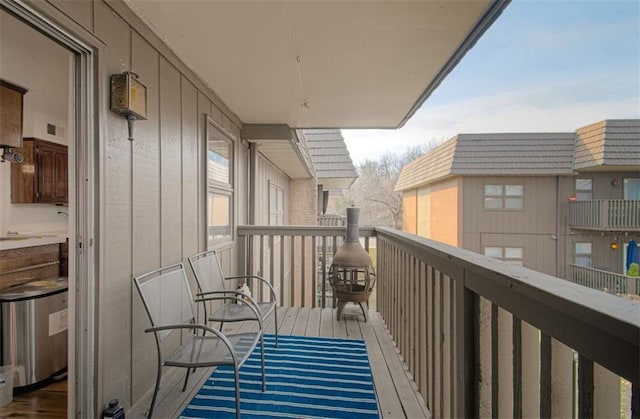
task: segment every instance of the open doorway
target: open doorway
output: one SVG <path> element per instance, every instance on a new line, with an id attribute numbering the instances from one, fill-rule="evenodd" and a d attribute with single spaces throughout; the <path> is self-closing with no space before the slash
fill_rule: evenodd
<path id="1" fill-rule="evenodd" d="M 20 113 L 19 145 L 0 125 L 0 143 L 12 158 L 0 163 L 0 250 L 0 292 L 7 294 L 0 298 L 0 356 L 14 382 L 16 400 L 48 392 L 46 398 L 52 405 L 41 407 L 32 402 L 18 404 L 50 412 L 55 416 L 66 417 L 93 413 L 93 376 L 94 248 L 93 159 L 92 50 L 25 5 L 11 0 L 3 0 L 0 5 L 0 94 L 17 100 L 19 107 L 12 100 L 2 101 L 2 123 L 16 118 L 16 111 Z M 11 403 L 0 408 L 12 413 L 31 414 L 25 411 L 14 411 Z"/>

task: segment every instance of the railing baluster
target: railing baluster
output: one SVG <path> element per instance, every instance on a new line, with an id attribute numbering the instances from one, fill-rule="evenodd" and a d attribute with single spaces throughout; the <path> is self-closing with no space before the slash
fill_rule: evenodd
<path id="1" fill-rule="evenodd" d="M 274 236 L 270 235 L 269 238 L 269 246 L 270 250 L 269 259 L 269 270 L 270 274 L 268 279 L 271 285 L 274 286 L 275 268 L 275 257 Z M 271 300 L 271 295 L 269 295 L 269 300 Z"/>
<path id="2" fill-rule="evenodd" d="M 301 297 L 301 307 L 306 307 L 306 295 L 305 291 L 306 279 L 306 242 L 307 236 L 301 236 L 301 257 L 302 255 L 301 262 L 301 291 L 300 289 L 301 294 L 300 299 Z"/>
<path id="3" fill-rule="evenodd" d="M 291 235 L 291 244 L 290 248 L 291 252 L 290 255 L 291 259 L 290 264 L 290 270 L 291 274 L 290 283 L 290 307 L 295 307 L 295 237 L 297 236 Z"/>
<path id="4" fill-rule="evenodd" d="M 318 262 L 317 255 L 317 236 L 313 235 L 312 238 L 312 265 L 311 269 L 312 279 L 312 299 L 311 303 L 313 308 L 317 308 L 317 260 Z"/>
<path id="5" fill-rule="evenodd" d="M 322 265 L 321 268 L 322 272 L 322 276 L 321 280 L 322 282 L 321 286 L 322 292 L 322 296 L 321 307 L 324 308 L 326 307 L 326 293 L 327 271 L 326 267 L 327 265 L 327 237 L 323 235 L 322 240 L 322 252 L 321 261 Z"/>
<path id="6" fill-rule="evenodd" d="M 264 276 L 265 274 L 264 257 L 265 253 L 264 242 L 265 236 L 261 234 L 259 243 L 260 247 L 259 261 L 260 269 L 259 276 Z M 262 282 L 258 281 L 257 282 L 258 288 L 258 292 L 257 294 L 259 299 L 262 300 L 263 294 L 263 287 Z"/>
<path id="7" fill-rule="evenodd" d="M 285 297 L 284 299 L 285 283 L 285 236 L 280 234 L 280 301 L 280 305 L 284 307 L 284 303 Z"/>

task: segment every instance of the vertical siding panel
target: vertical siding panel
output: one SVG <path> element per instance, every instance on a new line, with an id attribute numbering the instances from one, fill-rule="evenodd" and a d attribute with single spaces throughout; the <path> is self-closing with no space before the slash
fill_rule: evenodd
<path id="1" fill-rule="evenodd" d="M 94 3 L 99 3 L 92 0 L 77 0 L 73 1 L 63 0 L 50 0 L 48 1 L 68 16 L 92 33 L 94 30 Z M 96 33 L 98 29 L 98 24 L 96 22 Z M 96 21 L 100 18 L 96 17 Z M 97 10 L 95 14 L 98 14 Z"/>
<path id="2" fill-rule="evenodd" d="M 205 115 L 210 115 L 212 106 L 210 101 L 202 92 L 198 91 L 198 99 L 197 117 L 198 129 L 197 148 L 198 152 L 197 165 L 198 179 L 199 183 L 198 188 L 199 191 L 197 204 L 198 212 L 198 242 L 199 250 L 207 249 L 208 244 L 206 230 L 207 230 L 206 211 L 206 168 L 205 164 L 206 152 L 206 133 L 207 129 Z"/>
<path id="3" fill-rule="evenodd" d="M 101 160 L 104 166 L 103 184 L 104 188 L 102 207 L 104 211 L 103 224 L 101 228 L 104 246 L 103 279 L 98 282 L 100 300 L 98 318 L 100 329 L 98 345 L 101 351 L 98 369 L 97 395 L 105 394 L 120 399 L 125 406 L 131 406 L 131 340 L 132 336 L 131 321 L 131 304 L 140 302 L 138 296 L 132 294 L 132 242 L 131 238 L 132 218 L 132 185 L 131 160 L 132 144 L 127 139 L 127 124 L 123 118 L 107 110 L 104 120 L 104 142 L 99 151 L 105 155 Z M 97 2 L 96 7 L 96 33 L 107 45 L 106 52 L 101 58 L 101 66 L 106 74 L 116 74 L 130 69 L 131 32 L 126 24 L 102 2 Z M 105 81 L 99 88 L 107 96 L 109 85 Z"/>
<path id="4" fill-rule="evenodd" d="M 200 191 L 199 187 L 201 180 L 198 170 L 198 115 L 197 90 L 184 76 L 181 80 L 182 140 L 182 215 L 183 257 L 187 257 L 197 253 L 199 249 L 198 206 Z"/>
<path id="5" fill-rule="evenodd" d="M 161 208 L 161 265 L 168 265 L 182 260 L 182 159 L 181 116 L 181 96 L 180 75 L 177 70 L 161 57 L 160 62 L 160 145 L 161 165 L 160 186 Z"/>
<path id="6" fill-rule="evenodd" d="M 148 87 L 148 120 L 136 122 L 135 141 L 133 141 L 133 270 L 135 275 L 160 267 L 160 187 L 159 112 L 159 63 L 158 54 L 138 35 L 134 33 L 132 39 L 132 70 L 138 74 L 142 83 Z M 155 373 L 155 358 L 148 355 L 154 352 L 153 336 L 143 333 L 148 324 L 144 309 L 139 299 L 134 299 L 133 313 L 132 400 L 139 400 L 153 384 Z"/>

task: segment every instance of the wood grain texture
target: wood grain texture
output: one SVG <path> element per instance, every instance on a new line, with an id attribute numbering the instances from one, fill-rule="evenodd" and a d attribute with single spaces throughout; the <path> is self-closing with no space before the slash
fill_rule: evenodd
<path id="1" fill-rule="evenodd" d="M 24 418 L 61 419 L 67 417 L 67 380 L 60 380 L 40 389 L 14 397 L 12 402 L 7 405 L 0 407 L 0 418 Z"/>
<path id="2" fill-rule="evenodd" d="M 181 77 L 177 70 L 161 57 L 159 70 L 160 74 L 160 160 L 161 234 L 161 265 L 163 266 L 181 261 L 183 257 L 182 252 L 182 167 L 183 161 L 182 157 L 181 108 Z"/>
<path id="3" fill-rule="evenodd" d="M 57 277 L 59 273 L 59 257 L 60 253 L 58 244 L 50 244 L 52 245 L 35 246 L 5 250 L 0 251 L 0 290 L 32 281 L 38 279 Z M 26 270 L 21 269 L 44 264 L 50 264 L 52 265 Z"/>
<path id="4" fill-rule="evenodd" d="M 98 319 L 100 331 L 99 345 L 97 394 L 99 405 L 111 398 L 117 398 L 127 406 L 131 404 L 130 379 L 131 357 L 132 245 L 132 145 L 127 139 L 127 123 L 121 116 L 107 110 L 103 119 L 104 139 L 98 151 L 103 155 L 101 176 L 104 192 L 102 204 L 103 218 L 101 231 L 103 247 L 102 279 L 98 281 L 98 292 L 100 296 Z M 120 73 L 131 69 L 131 31 L 124 21 L 102 2 L 95 2 L 96 34 L 107 44 L 100 61 L 102 71 L 107 75 Z M 103 97 L 108 97 L 109 84 L 105 82 L 100 86 Z"/>
<path id="5" fill-rule="evenodd" d="M 188 257 L 197 253 L 199 249 L 198 237 L 199 233 L 199 217 L 198 198 L 201 192 L 199 186 L 201 181 L 198 170 L 199 152 L 198 129 L 198 115 L 197 90 L 188 80 L 181 77 L 181 90 L 182 114 L 181 118 L 182 132 L 182 235 L 183 239 L 182 252 L 184 257 Z"/>
<path id="6" fill-rule="evenodd" d="M 133 245 L 133 274 L 137 275 L 160 267 L 161 226 L 160 221 L 160 156 L 159 133 L 159 54 L 143 39 L 135 33 L 132 36 L 132 68 L 139 76 L 141 82 L 147 86 L 147 106 L 148 112 L 146 121 L 135 121 L 135 139 L 133 143 L 133 233 L 132 237 Z M 132 400 L 140 399 L 153 385 L 155 378 L 156 358 L 148 355 L 154 353 L 155 349 L 152 335 L 144 333 L 144 329 L 148 327 L 149 323 L 141 301 L 137 295 L 132 299 L 132 345 L 131 378 Z M 167 337 L 162 343 L 173 342 Z"/>

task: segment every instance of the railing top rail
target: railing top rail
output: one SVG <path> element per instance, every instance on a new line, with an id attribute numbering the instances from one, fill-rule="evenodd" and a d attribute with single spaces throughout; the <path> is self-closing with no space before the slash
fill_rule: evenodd
<path id="1" fill-rule="evenodd" d="M 375 228 L 379 240 L 388 239 L 414 256 L 448 276 L 461 281 L 464 287 L 486 298 L 547 334 L 584 354 L 594 361 L 635 382 L 640 382 L 640 304 L 529 269 L 504 263 L 498 260 L 463 249 L 388 228 Z M 610 355 L 613 347 L 621 350 L 614 356 Z"/>
<path id="2" fill-rule="evenodd" d="M 346 235 L 346 226 L 262 226 L 244 225 L 237 227 L 237 234 L 241 236 L 255 235 L 276 236 L 342 236 Z M 375 228 L 368 226 L 359 226 L 359 233 L 361 237 L 370 237 L 375 236 Z"/>

